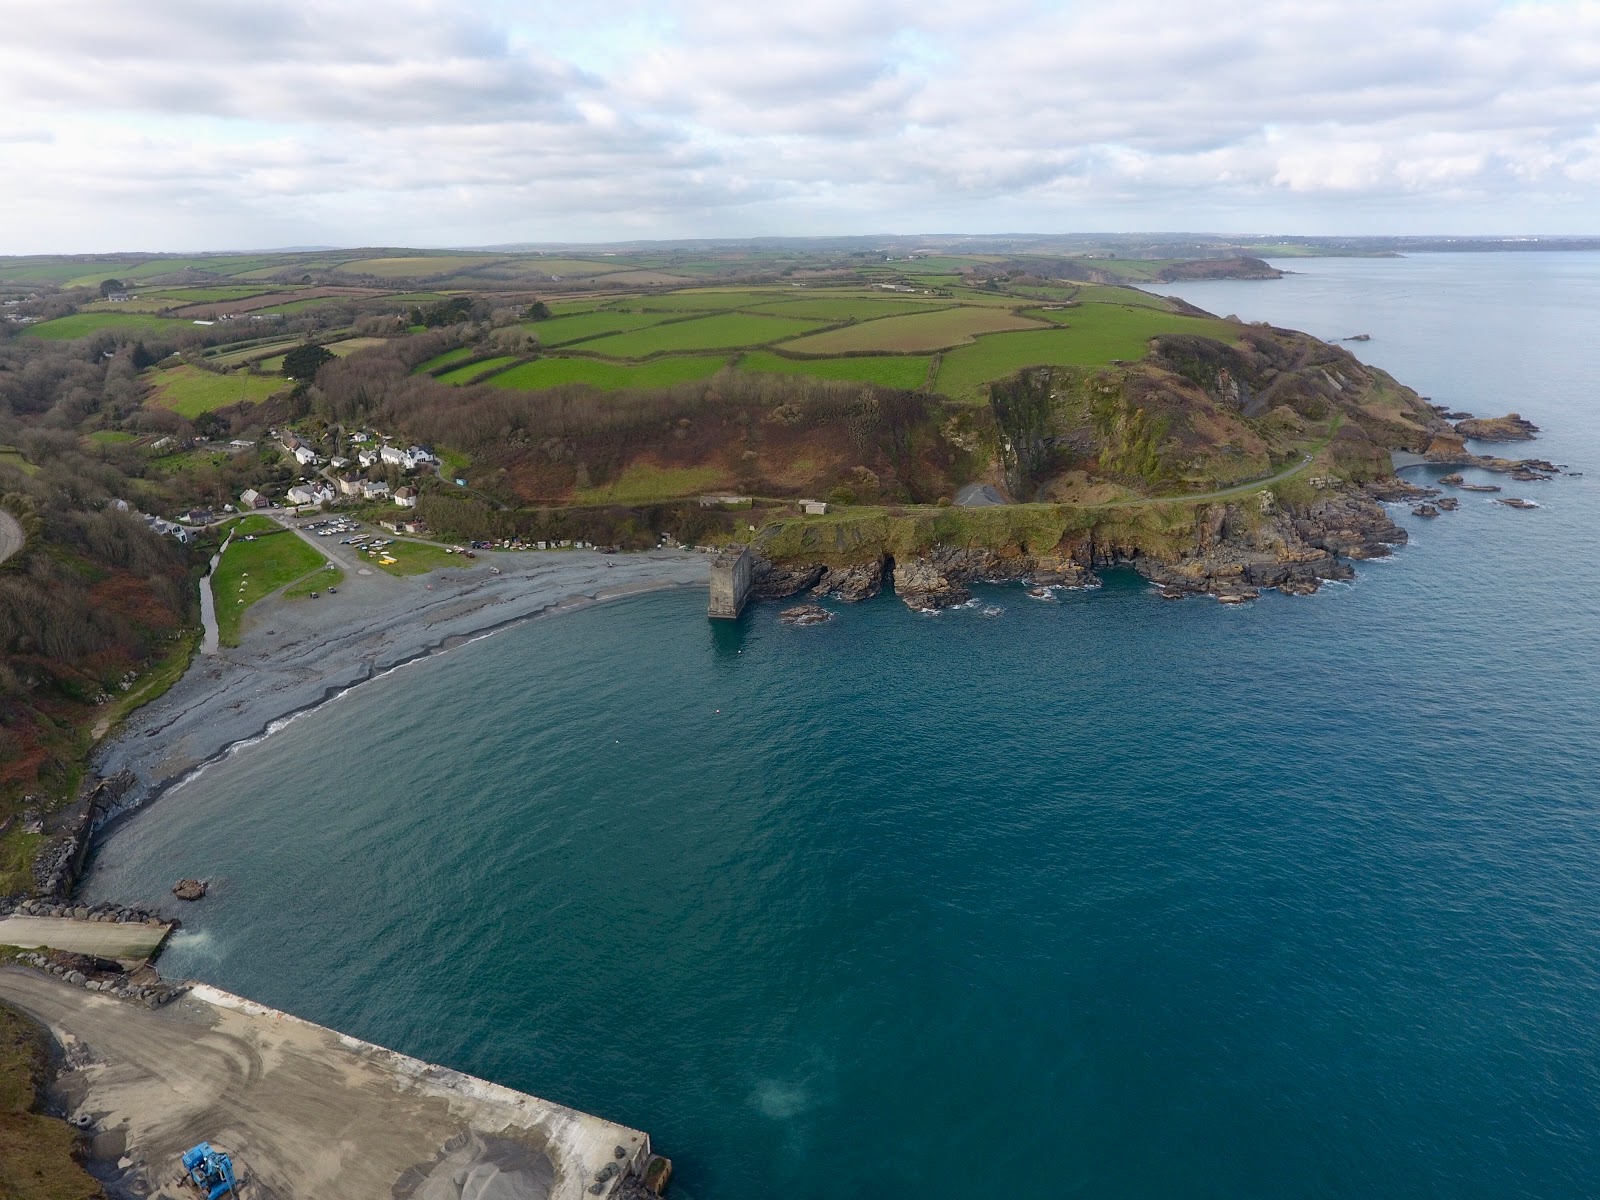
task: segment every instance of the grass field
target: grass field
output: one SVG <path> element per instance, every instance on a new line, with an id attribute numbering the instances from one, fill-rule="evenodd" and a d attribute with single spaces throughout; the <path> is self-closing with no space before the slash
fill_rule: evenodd
<path id="1" fill-rule="evenodd" d="M 1069 327 L 996 334 L 979 339 L 975 344 L 951 351 L 943 357 L 934 390 L 957 399 L 981 398 L 985 384 L 1007 376 L 1024 366 L 1042 365 L 1104 366 L 1114 359 L 1137 360 L 1147 355 L 1149 338 L 1164 333 L 1188 333 L 1230 342 L 1237 338 L 1238 328 L 1226 322 L 1134 307 L 1094 305 L 1072 310 Z"/>
<path id="2" fill-rule="evenodd" d="M 247 298 L 260 295 L 270 290 L 259 286 L 233 285 L 224 285 L 215 287 L 178 287 L 149 289 L 140 292 L 140 298 L 153 298 L 165 301 L 171 306 L 187 304 L 217 302 Z"/>
<path id="3" fill-rule="evenodd" d="M 39 468 L 25 460 L 20 451 L 14 447 L 8 446 L 0 446 L 0 465 L 13 467 L 28 475 L 36 474 Z"/>
<path id="4" fill-rule="evenodd" d="M 637 260 L 632 258 L 627 260 L 552 258 L 531 257 L 519 260 L 518 265 L 528 270 L 551 275 L 585 277 L 627 270 L 637 266 Z"/>
<path id="5" fill-rule="evenodd" d="M 389 339 L 374 337 L 355 337 L 325 344 L 325 348 L 335 356 L 342 357 L 370 347 L 384 345 Z"/>
<path id="6" fill-rule="evenodd" d="M 284 599 L 308 599 L 311 592 L 325 593 L 329 586 L 337 587 L 344 581 L 344 572 L 330 561 L 321 569 L 314 570 L 286 588 L 283 593 Z"/>
<path id="7" fill-rule="evenodd" d="M 462 346 L 444 353 L 423 363 L 416 369 L 416 373 L 426 373 L 473 356 L 477 351 L 475 347 L 469 346 Z"/>
<path id="8" fill-rule="evenodd" d="M 472 563 L 436 544 L 396 540 L 377 554 L 366 557 L 366 561 L 392 575 L 403 576 L 421 574 L 448 567 L 468 567 Z M 392 558 L 393 562 L 383 562 L 384 557 Z"/>
<path id="9" fill-rule="evenodd" d="M 189 322 L 145 315 L 104 312 L 74 313 L 73 314 L 27 327 L 24 335 L 49 340 L 67 340 L 90 336 L 107 331 L 131 337 L 145 336 L 189 327 Z"/>
<path id="10" fill-rule="evenodd" d="M 440 381 L 457 386 L 468 384 L 486 372 L 508 366 L 517 361 L 516 356 L 502 356 L 470 364 L 445 373 L 437 377 Z"/>
<path id="11" fill-rule="evenodd" d="M 942 302 L 932 297 L 922 300 L 901 300 L 866 294 L 846 294 L 842 295 L 821 295 L 805 298 L 790 298 L 759 303 L 752 310 L 767 314 L 820 320 L 831 323 L 852 319 L 863 320 L 916 313 L 951 306 L 951 302 Z"/>
<path id="12" fill-rule="evenodd" d="M 803 375 L 822 379 L 866 382 L 906 390 L 920 390 L 924 385 L 928 370 L 929 358 L 925 356 L 905 355 L 887 356 L 863 356 L 827 359 L 789 359 L 768 351 L 756 351 L 744 356 L 738 363 L 738 369 L 744 371 Z"/>
<path id="13" fill-rule="evenodd" d="M 1038 322 L 1006 311 L 991 308 L 961 307 L 865 322 L 784 343 L 784 349 L 807 354 L 826 355 L 867 351 L 890 352 L 930 352 L 970 342 L 976 335 L 1001 331 L 1038 328 Z"/>
<path id="14" fill-rule="evenodd" d="M 278 526 L 268 518 L 251 516 L 237 522 L 229 545 L 212 579 L 220 639 L 224 645 L 237 646 L 244 615 L 254 603 L 282 587 L 323 566 L 326 561 L 323 555 L 296 535 Z M 244 541 L 245 535 L 256 535 L 255 541 Z"/>
<path id="15" fill-rule="evenodd" d="M 207 360 L 221 366 L 234 366 L 290 349 L 300 344 L 302 339 L 297 336 L 272 340 L 265 340 L 210 357 Z"/>
<path id="16" fill-rule="evenodd" d="M 147 398 L 148 403 L 175 411 L 184 416 L 192 418 L 203 413 L 242 402 L 258 402 L 285 388 L 285 382 L 280 376 L 254 375 L 242 371 L 221 375 L 185 365 L 152 372 L 150 379 L 154 389 Z"/>
<path id="17" fill-rule="evenodd" d="M 766 289 L 754 290 L 746 288 L 730 289 L 683 290 L 666 294 L 641 297 L 634 301 L 634 305 L 653 312 L 723 312 L 747 308 L 789 297 L 793 293 Z"/>
<path id="18" fill-rule="evenodd" d="M 653 388 L 708 378 L 727 365 L 724 356 L 669 356 L 634 365 L 578 358 L 547 358 L 514 367 L 485 381 L 492 386 L 529 390 L 538 390 L 582 382 L 609 391 L 624 388 Z"/>
<path id="19" fill-rule="evenodd" d="M 716 486 L 723 480 L 723 472 L 717 467 L 665 468 L 636 463 L 628 466 L 617 479 L 603 486 L 580 490 L 574 497 L 574 503 L 581 505 L 622 504 L 643 504 L 696 495 Z"/>
<path id="20" fill-rule="evenodd" d="M 341 272 L 397 279 L 442 276 L 469 270 L 503 261 L 506 256 L 490 255 L 427 255 L 420 256 L 371 258 L 346 262 L 336 268 Z"/>
<path id="21" fill-rule="evenodd" d="M 788 318 L 734 313 L 716 315 L 656 325 L 587 342 L 583 346 L 584 352 L 619 358 L 642 358 L 655 353 L 756 347 L 796 336 L 817 328 L 819 323 Z"/>
<path id="22" fill-rule="evenodd" d="M 538 338 L 542 346 L 554 347 L 597 336 L 643 328 L 671 319 L 670 314 L 654 313 L 640 313 L 615 310 L 603 310 L 556 317 L 542 321 L 527 322 L 520 327 Z"/>

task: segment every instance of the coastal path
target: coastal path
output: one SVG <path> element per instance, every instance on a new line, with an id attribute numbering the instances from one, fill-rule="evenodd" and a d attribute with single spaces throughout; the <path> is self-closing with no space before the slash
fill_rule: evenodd
<path id="1" fill-rule="evenodd" d="M 1135 507 L 1177 502 L 1190 503 L 1230 498 L 1254 492 L 1297 475 L 1309 467 L 1314 460 L 1314 453 L 1306 453 L 1299 462 L 1270 476 L 1206 493 L 1192 493 L 1155 497 L 1144 497 L 1109 502 L 1091 506 L 1101 508 Z"/>
<path id="2" fill-rule="evenodd" d="M 203 985 L 154 1010 L 25 969 L 0 967 L 0 998 L 38 1019 L 73 1050 L 62 1087 L 77 1114 L 92 1117 L 93 1128 L 121 1133 L 120 1153 L 132 1164 L 120 1183 L 132 1194 L 193 1198 L 174 1183 L 180 1154 L 201 1139 L 212 1139 L 230 1153 L 245 1182 L 244 1194 L 295 1200 L 401 1196 L 460 1197 L 462 1180 L 472 1180 L 474 1196 L 572 1200 L 616 1194 L 626 1174 L 642 1172 L 652 1152 L 647 1134 L 435 1065 L 424 1063 Z"/>
<path id="3" fill-rule="evenodd" d="M 0 920 L 0 945 L 29 949 L 49 949 L 90 955 L 122 961 L 143 961 L 155 957 L 172 928 L 170 924 L 95 922 L 58 917 L 11 915 Z"/>
<path id="4" fill-rule="evenodd" d="M 3 562 L 22 549 L 25 544 L 25 533 L 17 520 L 8 513 L 0 510 L 0 562 Z"/>

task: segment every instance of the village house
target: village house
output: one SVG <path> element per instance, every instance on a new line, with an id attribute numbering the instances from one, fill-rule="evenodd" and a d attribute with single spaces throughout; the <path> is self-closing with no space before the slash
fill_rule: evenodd
<path id="1" fill-rule="evenodd" d="M 401 487 L 394 494 L 394 503 L 399 506 L 409 508 L 415 507 L 417 503 L 417 493 L 415 489 L 408 487 Z"/>
<path id="2" fill-rule="evenodd" d="M 240 509 L 256 509 L 268 507 L 270 503 L 268 498 L 255 489 L 247 489 L 240 495 Z"/>
<path id="3" fill-rule="evenodd" d="M 341 477 L 336 481 L 340 495 L 352 497 L 362 495 L 363 481 L 357 478 L 347 477 Z"/>
<path id="4" fill-rule="evenodd" d="M 358 452 L 357 457 L 358 464 L 363 468 L 369 468 L 379 461 L 379 455 L 377 451 L 364 449 Z"/>
<path id="5" fill-rule="evenodd" d="M 368 500 L 375 500 L 388 498 L 390 494 L 390 488 L 387 482 L 381 481 L 363 483 L 361 489 L 363 497 Z"/>
<path id="6" fill-rule="evenodd" d="M 334 500 L 334 490 L 326 484 L 309 483 L 296 485 L 288 490 L 287 497 L 290 503 L 297 505 L 317 505 Z"/>
<path id="7" fill-rule="evenodd" d="M 336 470 L 342 469 L 350 465 L 350 461 L 348 458 L 341 456 L 334 456 L 329 459 L 329 465 Z"/>

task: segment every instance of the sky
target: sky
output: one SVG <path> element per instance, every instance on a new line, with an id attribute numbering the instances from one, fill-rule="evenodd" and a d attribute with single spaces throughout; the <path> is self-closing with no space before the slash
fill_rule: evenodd
<path id="1" fill-rule="evenodd" d="M 848 0 L 547 3 L 305 0 L 12 0 L 0 44 L 0 254 L 368 245 L 419 246 L 791 235 L 1124 231 L 1335 234 L 1600 234 L 1600 0 L 1237 0 L 1223 5 L 1164 0 Z"/>

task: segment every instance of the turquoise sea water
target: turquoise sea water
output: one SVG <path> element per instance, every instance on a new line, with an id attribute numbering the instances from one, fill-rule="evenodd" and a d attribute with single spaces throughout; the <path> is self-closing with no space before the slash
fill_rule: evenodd
<path id="1" fill-rule="evenodd" d="M 1000 587 L 982 593 L 1004 612 L 914 616 L 891 597 L 849 608 L 826 627 L 787 630 L 761 605 L 734 628 L 709 626 L 698 591 L 645 596 L 510 630 L 368 684 L 212 768 L 118 829 L 99 853 L 89 892 L 157 901 L 181 874 L 217 878 L 163 964 L 352 1033 L 647 1129 L 679 1167 L 678 1196 L 933 1197 L 1590 1197 L 1600 1185 L 1600 605 L 1600 339 L 1600 256 L 1530 254 L 1303 262 L 1282 282 L 1194 284 L 1174 289 L 1205 307 L 1333 335 L 1372 332 L 1355 351 L 1444 403 L 1493 414 L 1515 408 L 1547 430 L 1532 450 L 1588 476 L 1511 487 L 1544 507 L 1520 513 L 1464 493 L 1461 511 L 1427 523 L 1398 508 L 1413 544 L 1311 599 L 1269 596 L 1245 608 L 1160 600 L 1131 574 L 1050 605 Z"/>

